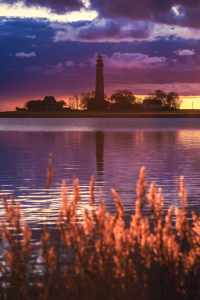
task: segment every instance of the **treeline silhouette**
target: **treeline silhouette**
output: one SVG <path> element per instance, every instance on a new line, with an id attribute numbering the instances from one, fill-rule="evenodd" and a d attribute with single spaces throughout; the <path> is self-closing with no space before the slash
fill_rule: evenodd
<path id="1" fill-rule="evenodd" d="M 99 102 L 95 97 L 95 92 L 79 93 L 81 94 L 76 93 L 66 102 L 63 100 L 56 101 L 53 96 L 47 96 L 42 100 L 33 100 L 27 101 L 24 105 L 25 108 L 16 107 L 16 110 L 22 111 L 27 109 L 31 111 L 61 110 L 83 110 L 94 111 L 98 110 L 123 111 L 140 111 L 144 110 L 143 100 L 158 100 L 162 105 L 162 110 L 174 110 L 179 109 L 182 103 L 182 99 L 180 97 L 177 93 L 172 91 L 168 93 L 168 94 L 161 90 L 155 90 L 155 92 L 148 94 L 144 99 L 136 97 L 130 90 L 125 89 L 123 90 L 118 90 L 109 97 L 106 94 L 103 101 Z"/>
<path id="2" fill-rule="evenodd" d="M 143 99 L 135 96 L 130 90 L 125 89 L 123 90 L 118 90 L 109 97 L 105 94 L 105 99 L 101 106 L 101 110 L 122 111 L 135 111 L 144 110 L 144 107 L 142 103 Z M 179 109 L 182 103 L 182 100 L 178 94 L 172 91 L 168 93 L 168 94 L 161 90 L 155 90 L 155 92 L 148 94 L 143 100 L 160 100 L 162 104 L 162 109 L 167 110 L 173 110 Z M 92 111 L 99 110 L 98 102 L 95 98 L 95 93 L 94 90 L 91 94 L 90 92 L 86 93 L 75 94 L 72 98 L 69 99 L 69 107 L 72 109 L 82 109 Z"/>
<path id="3" fill-rule="evenodd" d="M 16 107 L 16 110 L 19 111 L 23 111 L 28 109 L 30 111 L 39 111 L 56 110 L 60 110 L 64 108 L 62 107 L 66 105 L 66 102 L 63 100 L 56 101 L 54 97 L 55 96 L 45 96 L 44 100 L 30 100 L 25 103 L 23 108 Z"/>

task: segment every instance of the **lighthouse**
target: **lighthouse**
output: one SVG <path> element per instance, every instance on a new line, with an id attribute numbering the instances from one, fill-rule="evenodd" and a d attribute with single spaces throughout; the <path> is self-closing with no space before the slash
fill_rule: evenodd
<path id="1" fill-rule="evenodd" d="M 104 83 L 103 68 L 104 66 L 102 56 L 99 54 L 96 61 L 97 61 L 96 66 L 96 82 L 95 97 L 97 106 L 100 110 L 103 106 L 104 100 Z"/>

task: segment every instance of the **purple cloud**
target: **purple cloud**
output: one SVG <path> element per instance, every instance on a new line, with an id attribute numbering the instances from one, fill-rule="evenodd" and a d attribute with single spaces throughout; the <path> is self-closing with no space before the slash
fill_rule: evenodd
<path id="1" fill-rule="evenodd" d="M 141 69 L 146 68 L 144 69 L 155 68 L 159 68 L 167 66 L 166 58 L 162 56 L 163 57 L 154 56 L 156 57 L 151 57 L 147 55 L 140 53 L 123 53 L 117 52 L 119 53 L 114 53 L 110 58 L 106 55 L 102 55 L 104 60 L 104 64 L 106 68 L 128 69 L 138 68 Z M 96 57 L 97 55 L 95 54 L 94 58 L 90 60 L 91 64 L 94 65 L 96 61 Z"/>
<path id="2" fill-rule="evenodd" d="M 85 67 L 86 65 L 82 62 L 77 66 L 81 67 Z"/>
<path id="3" fill-rule="evenodd" d="M 27 57 L 36 57 L 36 56 L 35 52 L 26 53 L 24 52 L 18 52 L 20 53 L 16 53 L 15 56 L 18 57 L 22 58 Z"/>
<path id="4" fill-rule="evenodd" d="M 64 65 L 62 63 L 58 63 L 56 66 L 48 65 L 46 65 L 46 67 L 43 71 L 42 73 L 44 74 L 53 75 L 51 74 L 56 74 L 62 72 L 63 72 L 64 68 Z"/>
<path id="5" fill-rule="evenodd" d="M 51 27 L 55 30 L 56 34 L 54 38 L 55 42 L 61 41 L 65 41 L 69 40 L 76 41 L 76 40 L 85 42 L 85 41 L 89 42 L 104 41 L 121 41 L 119 40 L 131 41 L 134 39 L 142 40 L 148 38 L 150 34 L 153 25 L 146 22 L 134 21 L 128 21 L 123 19 L 119 20 L 115 20 L 103 19 L 95 18 L 91 23 L 76 28 L 72 26 L 68 25 L 63 25 L 51 24 Z"/>
<path id="6" fill-rule="evenodd" d="M 77 35 L 78 40 L 79 39 L 96 41 L 94 40 L 98 39 L 105 38 L 110 38 L 116 36 L 120 34 L 120 28 L 118 24 L 113 21 L 109 20 L 94 20 L 96 21 L 91 22 L 89 26 L 86 26 L 80 29 Z"/>
<path id="7" fill-rule="evenodd" d="M 194 55 L 195 53 L 194 49 L 190 50 L 191 49 L 185 49 L 183 50 L 179 49 L 179 50 L 172 52 L 175 53 L 180 56 L 189 55 Z"/>
<path id="8" fill-rule="evenodd" d="M 187 1 L 189 0 L 167 0 L 163 1 L 157 0 L 123 0 L 125 1 L 117 0 L 90 0 L 91 4 L 91 8 L 97 10 L 102 17 L 111 18 L 125 18 L 137 20 L 147 20 L 159 23 L 178 25 L 183 26 L 196 28 L 200 28 L 200 20 L 199 16 L 200 12 L 200 2 L 195 0 Z"/>
<path id="9" fill-rule="evenodd" d="M 72 61 L 70 60 L 65 62 L 65 66 L 75 66 L 75 63 Z"/>
<path id="10" fill-rule="evenodd" d="M 71 67 L 76 65 L 73 61 L 69 60 L 70 61 L 66 61 L 63 65 L 63 63 L 59 63 L 56 65 L 51 65 L 47 64 L 45 68 L 43 68 L 39 66 L 33 66 L 26 68 L 24 68 L 25 71 L 29 73 L 41 73 L 45 75 L 51 75 L 63 72 L 66 68 L 67 67 Z"/>
<path id="11" fill-rule="evenodd" d="M 191 58 L 193 57 L 188 56 L 186 57 L 186 61 L 185 63 L 181 63 L 179 62 L 174 65 L 171 69 L 177 71 L 195 70 L 199 70 L 199 65 Z"/>
<path id="12" fill-rule="evenodd" d="M 66 1 L 60 0 L 23 0 L 23 1 L 26 6 L 33 6 L 33 5 L 41 7 L 45 7 L 49 8 L 57 13 L 61 14 L 67 11 L 79 10 L 80 8 L 84 7 L 84 6 L 81 0 L 64 0 Z M 3 0 L 2 2 L 4 3 L 13 4 L 18 2 L 18 0 Z"/>
<path id="13" fill-rule="evenodd" d="M 27 35 L 26 38 L 35 39 L 36 36 L 34 35 Z"/>

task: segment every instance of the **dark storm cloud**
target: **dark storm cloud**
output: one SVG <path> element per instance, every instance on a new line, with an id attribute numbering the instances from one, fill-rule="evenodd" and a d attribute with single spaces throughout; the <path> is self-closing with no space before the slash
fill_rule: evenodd
<path id="1" fill-rule="evenodd" d="M 84 28 L 81 28 L 77 36 L 79 38 L 89 40 L 96 40 L 97 38 L 108 37 L 108 38 L 119 35 L 120 31 L 120 28 L 118 24 L 110 20 L 107 22 L 99 25 L 92 22 L 88 27 Z"/>
<path id="2" fill-rule="evenodd" d="M 129 24 L 129 28 L 124 30 L 123 26 L 128 24 L 122 20 L 118 21 L 110 20 L 104 20 L 104 22 L 98 22 L 95 20 L 89 24 L 89 26 L 81 28 L 80 29 L 77 35 L 77 38 L 83 40 L 99 40 L 109 38 L 113 38 L 122 39 L 127 37 L 128 38 L 129 37 L 137 39 L 144 39 L 148 37 L 150 33 L 150 30 L 148 24 Z"/>
<path id="3" fill-rule="evenodd" d="M 21 20 L 16 19 L 0 23 L 0 44 L 1 42 L 0 54 L 2 59 L 1 68 L 7 74 L 14 73 L 18 73 L 19 77 L 27 76 L 26 73 L 42 73 L 43 75 L 68 72 L 70 67 L 64 63 L 71 61 L 76 65 L 73 72 L 80 72 L 80 66 L 85 70 L 88 68 L 89 60 L 94 57 L 94 53 L 99 52 L 113 59 L 110 61 L 117 65 L 121 64 L 125 66 L 126 58 L 130 60 L 127 64 L 133 63 L 133 67 L 138 59 L 145 59 L 145 63 L 150 63 L 151 67 L 157 66 L 157 63 L 166 68 L 167 66 L 171 67 L 176 63 L 182 64 L 183 69 L 186 62 L 186 55 L 181 54 L 193 52 L 192 58 L 198 67 L 200 52 L 200 42 L 193 39 L 188 40 L 184 39 L 174 39 L 169 37 L 169 40 L 161 39 L 150 41 L 140 41 L 113 43 L 100 42 L 106 36 L 113 37 L 117 37 L 128 34 L 131 35 L 133 30 L 140 38 L 144 33 L 147 34 L 149 30 L 148 25 L 144 22 L 139 25 L 133 27 L 122 33 L 123 22 L 118 24 L 114 21 L 107 20 L 96 22 L 75 23 L 68 24 L 75 29 L 83 41 L 92 38 L 91 33 L 94 37 L 99 35 L 99 43 L 72 41 L 66 40 L 61 43 L 55 43 L 53 39 L 56 29 L 49 26 L 51 22 L 42 22 L 25 19 Z M 29 54 L 34 52 L 35 56 L 21 58 L 23 53 Z M 182 77 L 186 80 L 186 76 L 180 74 L 177 76 Z M 113 53 L 120 53 L 122 54 L 114 57 Z M 34 36 L 35 38 L 27 38 L 27 36 Z M 135 23 L 131 21 L 129 25 Z M 136 57 L 136 53 L 141 55 Z M 163 56 L 167 60 L 161 59 Z"/>
<path id="4" fill-rule="evenodd" d="M 64 13 L 67 11 L 79 10 L 82 7 L 84 7 L 83 2 L 82 4 L 81 0 L 25 0 L 23 1 L 26 6 L 30 6 L 34 5 L 44 7 L 50 8 L 51 10 L 56 12 L 59 13 Z M 13 4 L 18 2 L 18 0 L 4 0 L 1 2 L 9 4 Z"/>
<path id="5" fill-rule="evenodd" d="M 122 19 L 118 20 L 104 19 L 96 18 L 92 21 L 86 23 L 81 26 L 77 26 L 69 24 L 65 25 L 66 24 L 54 24 L 54 23 L 50 25 L 55 31 L 54 41 L 57 42 L 70 40 L 75 41 L 90 42 L 94 42 L 98 41 L 99 42 L 104 41 L 102 42 L 109 41 L 107 42 L 126 40 L 132 41 L 134 39 L 140 39 L 140 40 L 148 38 L 151 32 L 152 26 L 149 22 L 129 21 Z"/>
<path id="6" fill-rule="evenodd" d="M 107 19 L 99 20 L 98 24 L 94 22 L 80 22 L 68 23 L 67 25 L 80 35 L 82 41 L 73 41 L 65 40 L 61 43 L 55 43 L 53 39 L 57 30 L 51 26 L 51 22 L 38 21 L 31 19 L 11 19 L 6 21 L 2 18 L 0 22 L 0 30 L 1 84 L 0 86 L 1 102 L 6 99 L 23 99 L 24 102 L 30 99 L 42 99 L 45 95 L 52 94 L 58 99 L 66 99 L 58 95 L 66 95 L 66 98 L 76 92 L 85 92 L 94 90 L 95 86 L 95 66 L 91 66 L 90 59 L 94 58 L 94 54 L 100 52 L 105 58 L 104 62 L 105 66 L 104 70 L 105 78 L 105 92 L 109 93 L 121 88 L 126 87 L 130 89 L 131 85 L 144 83 L 144 87 L 149 84 L 188 83 L 200 83 L 200 41 L 192 39 L 174 38 L 169 36 L 168 39 L 160 38 L 152 41 L 148 40 L 144 40 L 127 42 L 102 42 L 104 35 L 118 37 L 127 34 L 131 35 L 134 30 L 140 36 L 149 30 L 148 22 L 136 22 L 130 19 L 127 24 L 122 18 L 117 24 L 116 19 L 109 20 Z M 86 34 L 92 33 L 100 36 L 98 44 L 93 40 L 87 43 Z M 99 29 L 99 26 L 103 30 L 103 35 Z M 35 57 L 29 54 L 35 52 Z M 21 57 L 25 54 L 30 56 Z M 18 106 L 17 102 L 13 107 Z"/>
<path id="7" fill-rule="evenodd" d="M 121 17 L 138 20 L 147 20 L 161 23 L 192 27 L 196 28 L 200 27 L 200 2 L 196 0 L 167 0 L 163 1 L 159 0 L 123 0 L 125 1 L 117 0 L 91 0 L 91 8 L 97 10 L 100 14 L 102 16 L 110 18 L 117 18 Z"/>

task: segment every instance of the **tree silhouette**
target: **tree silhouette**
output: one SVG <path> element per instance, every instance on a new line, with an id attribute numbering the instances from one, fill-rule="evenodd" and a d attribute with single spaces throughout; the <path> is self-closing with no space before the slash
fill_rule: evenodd
<path id="1" fill-rule="evenodd" d="M 136 97 L 131 91 L 124 89 L 126 90 L 118 90 L 113 94 L 110 96 L 110 100 L 112 104 L 111 105 L 112 108 L 114 108 L 118 110 L 124 110 L 131 109 L 133 104 L 136 102 Z"/>
<path id="2" fill-rule="evenodd" d="M 66 106 L 66 102 L 64 100 L 61 100 L 57 101 L 57 102 L 59 109 L 62 109 L 65 104 Z"/>
<path id="3" fill-rule="evenodd" d="M 169 93 L 167 97 L 167 106 L 175 109 L 179 109 L 183 101 L 178 94 L 172 91 L 172 92 Z"/>
<path id="4" fill-rule="evenodd" d="M 178 94 L 178 93 L 172 91 L 167 94 L 164 91 L 160 90 L 155 90 L 155 92 L 151 93 L 150 92 L 146 98 L 145 96 L 145 100 L 161 100 L 162 102 L 162 106 L 166 109 L 179 109 L 182 103 L 182 100 Z"/>
<path id="5" fill-rule="evenodd" d="M 31 101 L 27 101 L 24 105 L 24 107 L 31 111 L 44 111 L 45 109 L 45 105 L 43 101 L 41 100 L 29 100 Z"/>

